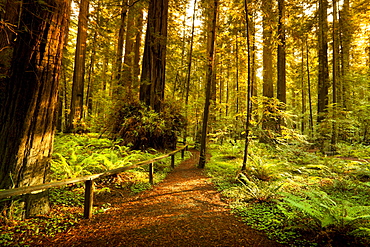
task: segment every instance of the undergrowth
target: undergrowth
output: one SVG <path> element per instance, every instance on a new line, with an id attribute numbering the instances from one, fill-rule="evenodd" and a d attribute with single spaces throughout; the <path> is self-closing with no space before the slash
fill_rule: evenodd
<path id="1" fill-rule="evenodd" d="M 91 134 L 89 135 L 64 135 L 56 136 L 54 144 L 54 151 L 51 163 L 51 180 L 59 180 L 97 173 L 151 159 L 163 155 L 153 149 L 142 151 L 138 151 L 132 150 L 128 147 L 117 145 L 120 140 L 114 141 L 104 138 L 99 138 Z M 61 188 L 54 188 L 49 190 L 49 198 L 51 209 L 50 215 L 44 216 L 40 216 L 33 218 L 24 220 L 12 218 L 2 222 L 0 217 L 0 246 L 33 246 L 33 240 L 49 236 L 53 236 L 58 233 L 66 231 L 70 227 L 78 223 L 82 218 L 84 195 L 84 190 L 83 183 L 78 183 L 65 186 Z M 97 180 L 94 193 L 96 197 L 106 196 L 116 191 L 124 191 L 135 194 L 151 188 L 148 178 L 149 165 L 145 165 L 120 174 L 115 177 L 109 177 Z M 172 158 L 167 158 L 154 163 L 154 184 L 158 183 L 163 180 L 171 170 L 170 163 Z M 94 214 L 103 213 L 111 208 L 111 203 L 108 202 L 94 206 L 93 210 Z M 182 161 L 177 153 L 175 161 L 176 166 Z M 190 152 L 185 152 L 185 158 L 190 157 Z"/>
<path id="2" fill-rule="evenodd" d="M 334 157 L 329 157 L 307 152 L 305 145 L 268 145 L 255 142 L 251 143 L 246 171 L 241 172 L 243 149 L 242 143 L 229 145 L 225 141 L 222 147 L 214 144 L 211 148 L 212 156 L 211 161 L 206 165 L 208 175 L 212 176 L 216 185 L 235 212 L 240 215 L 246 223 L 256 229 L 264 231 L 269 238 L 290 246 L 370 246 L 370 180 L 368 176 L 370 165 L 366 160 L 346 160 Z M 352 150 L 351 154 L 361 154 L 366 158 L 365 152 Z"/>

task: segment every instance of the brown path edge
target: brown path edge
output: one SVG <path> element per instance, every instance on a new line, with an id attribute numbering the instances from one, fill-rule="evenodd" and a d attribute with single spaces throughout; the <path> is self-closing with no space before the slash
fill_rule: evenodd
<path id="1" fill-rule="evenodd" d="M 227 204 L 223 201 L 209 178 L 204 175 L 203 170 L 196 168 L 199 157 L 199 151 L 191 150 L 192 157 L 184 161 L 169 174 L 164 181 L 156 185 L 151 189 L 135 195 L 119 199 L 117 203 L 112 203 L 112 207 L 104 213 L 95 215 L 93 219 L 81 221 L 78 225 L 67 232 L 48 239 L 44 239 L 34 245 L 43 246 L 262 246 L 283 246 L 271 240 L 263 234 L 251 228 L 242 222 L 240 218 L 232 214 Z"/>

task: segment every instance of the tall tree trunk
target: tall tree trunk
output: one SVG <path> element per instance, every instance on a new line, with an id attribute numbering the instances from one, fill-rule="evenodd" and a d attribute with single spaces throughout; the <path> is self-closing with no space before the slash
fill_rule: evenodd
<path id="1" fill-rule="evenodd" d="M 305 66 L 304 57 L 305 59 L 304 52 L 304 42 L 302 39 L 301 50 L 301 116 L 301 134 L 304 134 L 306 125 L 305 123 L 306 119 L 305 120 L 306 108 L 306 103 L 305 76 Z"/>
<path id="2" fill-rule="evenodd" d="M 265 143 L 270 142 L 273 137 L 272 133 L 276 132 L 277 123 L 275 118 L 271 117 L 277 110 L 270 106 L 271 104 L 270 99 L 274 97 L 273 68 L 273 42 L 272 38 L 273 34 L 272 29 L 273 31 L 273 5 L 272 0 L 262 0 L 262 5 L 263 17 L 262 21 L 263 29 L 263 53 L 262 57 L 263 63 L 263 96 L 267 98 L 263 103 L 262 130 L 264 130 L 263 134 L 260 138 L 260 141 Z"/>
<path id="3" fill-rule="evenodd" d="M 133 85 L 134 91 L 137 92 L 139 87 L 140 66 L 141 51 L 142 31 L 144 23 L 143 18 L 143 6 L 140 4 L 137 11 L 137 15 L 135 19 L 136 32 L 134 50 L 134 60 Z"/>
<path id="4" fill-rule="evenodd" d="M 117 45 L 116 57 L 115 68 L 116 66 L 115 73 L 115 80 L 113 92 L 113 96 L 119 98 L 123 90 L 122 73 L 122 66 L 124 50 L 124 46 L 126 27 L 126 20 L 128 8 L 128 0 L 122 0 L 121 14 L 120 19 L 120 29 L 119 29 Z"/>
<path id="5" fill-rule="evenodd" d="M 309 121 L 310 131 L 311 137 L 312 137 L 314 133 L 313 114 L 312 100 L 311 85 L 311 78 L 310 73 L 311 73 L 310 69 L 309 58 L 309 48 L 307 38 L 306 39 L 306 61 L 307 79 L 308 96 L 309 112 Z"/>
<path id="6" fill-rule="evenodd" d="M 329 77 L 328 66 L 328 42 L 327 44 L 328 29 L 327 12 L 328 4 L 327 0 L 319 0 L 319 17 L 318 40 L 318 58 L 319 62 L 318 81 L 318 113 L 317 122 L 319 123 L 323 121 L 326 117 L 325 116 L 327 112 L 328 100 Z"/>
<path id="7" fill-rule="evenodd" d="M 333 32 L 332 30 L 333 38 L 333 45 L 332 78 L 332 99 L 333 107 L 332 112 L 333 116 L 332 130 L 331 147 L 331 151 L 335 151 L 335 147 L 337 140 L 337 125 L 335 120 L 337 116 L 337 96 L 338 86 L 340 82 L 339 77 L 339 41 L 338 43 L 339 37 L 339 30 L 337 12 L 337 0 L 333 0 L 332 2 L 333 14 Z"/>
<path id="8" fill-rule="evenodd" d="M 201 141 L 200 156 L 198 166 L 200 168 L 204 168 L 206 163 L 206 149 L 208 129 L 208 124 L 210 105 L 211 93 L 214 77 L 214 71 L 215 51 L 216 31 L 218 11 L 218 0 L 214 0 L 211 8 L 213 12 L 210 17 L 210 25 L 208 37 L 207 50 L 208 63 L 207 68 L 206 81 L 207 79 L 206 86 L 206 96 L 204 108 L 203 117 Z"/>
<path id="9" fill-rule="evenodd" d="M 244 150 L 244 154 L 242 166 L 241 170 L 245 172 L 247 166 L 249 149 L 249 137 L 250 125 L 252 108 L 252 104 L 251 100 L 253 88 L 252 81 L 251 60 L 251 54 L 250 33 L 250 27 L 249 10 L 247 0 L 244 0 L 245 9 L 246 23 L 246 30 L 247 48 L 248 56 L 247 60 L 248 60 L 247 64 L 248 68 L 247 93 L 247 105 L 246 124 L 245 145 Z"/>
<path id="10" fill-rule="evenodd" d="M 78 24 L 77 42 L 76 47 L 75 56 L 75 60 L 73 78 L 72 92 L 70 112 L 69 119 L 69 124 L 67 128 L 68 133 L 74 130 L 83 118 L 84 92 L 85 61 L 86 55 L 86 48 L 87 34 L 88 22 L 89 4 L 89 0 L 80 0 L 80 8 Z"/>
<path id="11" fill-rule="evenodd" d="M 277 63 L 277 99 L 286 104 L 286 53 L 285 48 L 286 44 L 285 35 L 285 23 L 284 25 L 285 19 L 285 5 L 284 0 L 278 0 L 278 40 Z"/>
<path id="12" fill-rule="evenodd" d="M 352 38 L 352 33 L 353 31 L 351 23 L 350 4 L 350 0 L 344 0 L 343 3 L 342 9 L 340 13 L 340 18 L 339 23 L 341 36 L 340 34 L 341 54 L 341 72 L 342 82 L 340 86 L 340 93 L 338 96 L 341 98 L 337 101 L 342 107 L 347 108 L 347 98 L 349 98 L 347 90 L 348 83 L 349 79 L 350 65 L 350 53 Z"/>
<path id="13" fill-rule="evenodd" d="M 167 29 L 168 9 L 168 0 L 151 0 L 149 4 L 147 29 L 146 34 L 142 68 L 140 91 L 140 101 L 151 107 L 157 112 L 162 111 L 162 103 L 164 99 L 165 80 L 166 58 Z"/>
<path id="14" fill-rule="evenodd" d="M 263 18 L 262 22 L 263 26 L 263 96 L 270 98 L 274 97 L 273 90 L 273 66 L 272 62 L 273 60 L 272 41 L 272 11 L 273 7 L 272 0 L 262 0 L 262 4 Z"/>
<path id="15" fill-rule="evenodd" d="M 239 104 L 239 42 L 238 37 L 239 32 L 237 29 L 236 33 L 235 42 L 235 62 L 236 72 L 235 76 L 236 86 L 236 97 L 235 104 L 236 102 L 235 108 L 236 122 L 238 122 Z"/>
<path id="16" fill-rule="evenodd" d="M 124 88 L 125 95 L 129 98 L 132 98 L 133 81 L 134 71 L 134 50 L 136 34 L 135 19 L 137 10 L 136 10 L 135 6 L 131 6 L 128 10 L 126 34 L 125 48 L 124 61 L 124 65 L 122 71 L 122 75 L 123 75 L 122 79 L 123 81 L 122 85 Z M 131 1 L 129 1 L 129 4 L 131 4 Z"/>
<path id="17" fill-rule="evenodd" d="M 56 122 L 56 115 L 58 88 L 58 82 L 62 58 L 62 52 L 68 25 L 70 6 L 70 0 L 46 0 L 39 2 L 24 0 L 23 5 L 19 6 L 20 1 L 7 1 L 14 10 L 22 8 L 19 14 L 20 21 L 16 31 L 17 39 L 12 39 L 14 50 L 11 60 L 11 67 L 5 82 L 5 87 L 1 89 L 4 96 L 3 106 L 0 110 L 0 189 L 7 189 L 41 184 L 47 181 Z M 38 194 L 26 196 L 26 216 L 48 212 L 48 201 L 44 191 Z M 2 209 L 6 206 L 2 204 Z"/>

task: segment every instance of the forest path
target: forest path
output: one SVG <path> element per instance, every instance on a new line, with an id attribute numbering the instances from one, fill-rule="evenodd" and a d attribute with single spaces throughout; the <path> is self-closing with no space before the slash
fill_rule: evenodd
<path id="1" fill-rule="evenodd" d="M 44 239 L 40 245 L 49 246 L 263 246 L 282 246 L 270 240 L 264 235 L 244 224 L 241 220 L 231 213 L 226 203 L 222 201 L 220 195 L 211 182 L 203 173 L 204 172 L 196 167 L 199 157 L 199 152 L 193 151 L 192 157 L 184 161 L 171 172 L 164 181 L 156 185 L 150 190 L 128 197 L 119 197 L 105 213 L 96 215 L 91 220 L 82 220 L 78 226 L 73 228 L 67 232 L 50 239 Z"/>

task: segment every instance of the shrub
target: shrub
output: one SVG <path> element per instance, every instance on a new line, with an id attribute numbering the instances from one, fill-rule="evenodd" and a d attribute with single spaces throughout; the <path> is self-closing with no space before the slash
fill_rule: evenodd
<path id="1" fill-rule="evenodd" d="M 139 149 L 143 150 L 149 148 L 159 149 L 174 148 L 176 147 L 178 133 L 185 125 L 185 118 L 180 114 L 180 110 L 174 105 L 164 104 L 163 110 L 159 113 L 136 101 L 130 102 L 123 102 L 116 106 L 116 110 L 113 116 L 114 120 L 112 131 L 113 135 L 117 138 L 121 138 L 122 140 L 121 145 L 126 145 L 130 146 L 134 149 Z"/>

